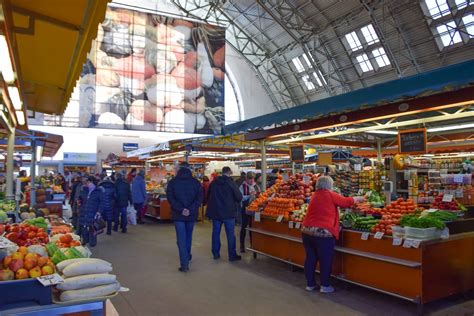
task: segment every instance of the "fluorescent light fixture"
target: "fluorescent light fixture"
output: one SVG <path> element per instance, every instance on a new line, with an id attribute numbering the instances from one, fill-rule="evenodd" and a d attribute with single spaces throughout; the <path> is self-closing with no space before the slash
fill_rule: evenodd
<path id="1" fill-rule="evenodd" d="M 6 40 L 5 36 L 4 35 L 0 35 L 0 71 L 5 81 L 9 83 L 14 82 L 15 78 L 15 74 L 14 74 L 11 61 L 10 54 Z"/>
<path id="2" fill-rule="evenodd" d="M 383 130 L 375 130 L 373 131 L 367 131 L 366 133 L 376 134 L 393 135 L 398 135 L 398 132 L 397 131 Z"/>
<path id="3" fill-rule="evenodd" d="M 470 123 L 468 124 L 454 125 L 441 127 L 431 128 L 427 129 L 427 132 L 435 132 L 446 131 L 462 129 L 470 128 L 474 128 L 474 123 Z"/>
<path id="4" fill-rule="evenodd" d="M 424 154 L 423 157 L 433 157 L 436 155 L 432 154 Z"/>
<path id="5" fill-rule="evenodd" d="M 19 125 L 25 125 L 26 122 L 25 117 L 25 113 L 23 111 L 19 110 L 20 111 L 16 111 L 16 115 L 18 122 Z"/>
<path id="6" fill-rule="evenodd" d="M 43 153 L 43 146 L 36 146 L 36 161 L 40 161 Z"/>
<path id="7" fill-rule="evenodd" d="M 13 104 L 15 110 L 18 111 L 22 109 L 22 103 L 20 97 L 19 92 L 17 87 L 8 87 L 8 90 L 10 98 Z"/>

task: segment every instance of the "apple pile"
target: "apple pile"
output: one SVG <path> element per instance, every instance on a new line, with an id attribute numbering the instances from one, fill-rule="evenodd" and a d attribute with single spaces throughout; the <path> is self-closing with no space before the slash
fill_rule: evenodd
<path id="1" fill-rule="evenodd" d="M 55 273 L 55 267 L 51 260 L 47 257 L 43 257 L 36 253 L 28 252 L 28 247 L 22 246 L 15 252 L 8 256 L 4 257 L 3 261 L 0 262 L 0 281 L 18 280 L 38 277 Z"/>
<path id="2" fill-rule="evenodd" d="M 305 198 L 311 197 L 318 175 L 313 174 L 309 173 L 305 174 L 300 173 L 295 175 L 290 176 L 288 180 L 283 182 L 279 187 L 277 192 L 275 196 L 282 198 L 288 198 L 300 200 L 299 205 L 303 204 Z M 303 176 L 306 176 L 310 179 L 307 182 L 303 181 Z"/>
<path id="3" fill-rule="evenodd" d="M 27 247 L 33 245 L 46 244 L 50 241 L 47 233 L 43 228 L 39 228 L 29 224 L 23 223 L 21 224 L 7 224 L 4 228 L 6 235 L 5 237 L 19 246 L 25 246 Z"/>

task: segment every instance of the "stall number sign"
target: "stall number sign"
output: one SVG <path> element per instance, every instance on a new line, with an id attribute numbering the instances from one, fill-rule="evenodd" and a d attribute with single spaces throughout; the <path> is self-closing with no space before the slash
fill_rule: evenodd
<path id="1" fill-rule="evenodd" d="M 416 129 L 404 131 L 400 131 L 398 135 L 399 145 L 399 153 L 404 154 L 415 154 L 426 153 L 426 129 L 422 128 L 423 129 Z"/>
<path id="2" fill-rule="evenodd" d="M 64 282 L 64 280 L 59 274 L 55 273 L 55 274 L 38 277 L 37 280 L 44 286 L 50 286 L 59 284 Z"/>

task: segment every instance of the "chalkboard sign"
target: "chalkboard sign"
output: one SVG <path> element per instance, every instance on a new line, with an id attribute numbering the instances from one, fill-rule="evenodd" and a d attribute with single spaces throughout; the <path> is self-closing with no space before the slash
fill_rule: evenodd
<path id="1" fill-rule="evenodd" d="M 257 170 L 261 170 L 262 168 L 262 162 L 260 161 L 256 161 L 256 168 Z"/>
<path id="2" fill-rule="evenodd" d="M 302 145 L 298 146 L 294 146 L 290 147 L 290 160 L 293 162 L 304 162 L 304 157 L 305 155 L 304 150 L 304 146 Z"/>
<path id="3" fill-rule="evenodd" d="M 426 131 L 425 127 L 420 129 L 415 129 L 409 130 L 399 131 L 398 138 L 399 149 L 399 153 L 404 154 L 422 154 L 426 153 L 426 146 L 427 140 L 426 135 Z"/>

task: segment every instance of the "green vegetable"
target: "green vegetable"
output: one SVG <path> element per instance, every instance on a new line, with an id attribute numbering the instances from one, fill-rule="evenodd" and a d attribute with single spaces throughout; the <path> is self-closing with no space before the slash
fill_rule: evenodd
<path id="1" fill-rule="evenodd" d="M 65 251 L 65 255 L 69 258 L 67 259 L 76 259 L 83 258 L 82 254 L 77 250 L 73 247 L 71 247 Z"/>
<path id="2" fill-rule="evenodd" d="M 48 243 L 46 246 L 46 247 L 49 257 L 52 257 L 55 253 L 59 251 L 59 249 L 56 244 L 52 243 Z"/>
<path id="3" fill-rule="evenodd" d="M 423 217 L 427 217 L 434 218 L 438 219 L 444 222 L 446 222 L 453 221 L 457 219 L 457 214 L 452 212 L 447 211 L 443 211 L 439 210 L 440 211 L 432 212 L 423 212 L 422 215 Z"/>
<path id="4" fill-rule="evenodd" d="M 57 250 L 59 251 L 56 251 L 51 259 L 52 261 L 55 265 L 61 262 L 62 261 L 69 259 L 61 250 Z"/>
<path id="5" fill-rule="evenodd" d="M 404 227 L 406 226 L 410 227 L 419 228 L 429 228 L 434 227 L 438 229 L 444 229 L 445 225 L 443 221 L 439 219 L 427 216 L 428 217 L 418 217 L 411 215 L 406 215 L 401 218 L 400 225 Z"/>

